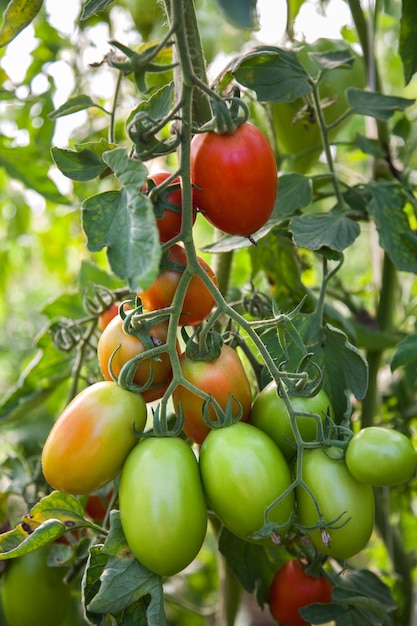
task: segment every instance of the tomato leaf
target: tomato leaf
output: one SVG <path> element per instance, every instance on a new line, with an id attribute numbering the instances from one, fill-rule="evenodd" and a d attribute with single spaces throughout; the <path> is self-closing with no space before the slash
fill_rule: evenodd
<path id="1" fill-rule="evenodd" d="M 260 101 L 292 102 L 298 98 L 311 92 L 312 88 L 308 80 L 308 75 L 298 60 L 296 55 L 293 51 L 272 47 L 265 48 L 261 47 L 241 58 L 231 71 L 236 80 L 246 87 L 254 90 Z"/>
<path id="2" fill-rule="evenodd" d="M 87 19 L 93 15 L 103 10 L 115 0 L 87 0 L 82 9 L 81 18 L 83 20 Z"/>
<path id="3" fill-rule="evenodd" d="M 73 180 L 83 182 L 90 180 L 100 175 L 107 167 L 102 158 L 102 154 L 106 151 L 114 147 L 102 138 L 99 142 L 92 142 L 81 146 L 77 146 L 77 150 L 70 150 L 53 147 L 51 153 L 55 163 L 62 173 L 67 177 Z"/>
<path id="4" fill-rule="evenodd" d="M 257 27 L 257 23 L 256 8 L 257 0 L 217 0 L 219 6 L 229 22 L 238 28 L 245 29 L 253 29 Z"/>
<path id="5" fill-rule="evenodd" d="M 57 109 L 53 111 L 48 114 L 49 119 L 54 120 L 86 109 L 92 107 L 98 108 L 107 113 L 107 111 L 101 106 L 95 103 L 90 97 L 86 95 L 81 94 L 71 98 Z"/>
<path id="6" fill-rule="evenodd" d="M 409 83 L 413 75 L 417 70 L 417 48 L 416 44 L 417 36 L 417 5 L 414 0 L 402 0 L 402 13 L 400 25 L 400 30 L 399 51 L 403 65 L 405 84 Z"/>
<path id="7" fill-rule="evenodd" d="M 391 361 L 391 370 L 394 371 L 400 367 L 417 367 L 417 333 L 413 333 L 398 343 L 394 354 Z"/>
<path id="8" fill-rule="evenodd" d="M 322 70 L 330 70 L 338 68 L 350 69 L 355 61 L 355 58 L 350 50 L 347 48 L 345 49 L 331 50 L 319 53 L 320 52 L 310 52 L 309 55 Z"/>
<path id="9" fill-rule="evenodd" d="M 385 95 L 381 93 L 367 91 L 351 87 L 346 90 L 346 96 L 349 104 L 353 112 L 357 114 L 366 115 L 385 121 L 392 117 L 395 111 L 402 111 L 413 104 L 416 100 L 399 97 Z"/>
<path id="10" fill-rule="evenodd" d="M 44 0 L 10 0 L 3 14 L 3 21 L 0 30 L 0 48 L 11 42 L 23 29 L 31 23 L 41 9 Z"/>
<path id="11" fill-rule="evenodd" d="M 294 242 L 299 246 L 311 250 L 319 250 L 327 247 L 340 252 L 352 244 L 360 233 L 360 225 L 341 213 L 335 212 L 326 214 L 307 214 L 300 216 L 296 216 L 291 219 L 289 230 L 293 233 Z"/>

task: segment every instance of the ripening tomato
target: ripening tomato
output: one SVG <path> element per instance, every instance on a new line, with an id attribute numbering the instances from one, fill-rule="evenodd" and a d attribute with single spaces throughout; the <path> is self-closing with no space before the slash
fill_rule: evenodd
<path id="1" fill-rule="evenodd" d="M 339 559 L 347 559 L 358 553 L 366 546 L 373 529 L 375 508 L 373 491 L 370 485 L 358 482 L 350 473 L 347 467 L 341 449 L 331 448 L 304 449 L 302 463 L 302 478 L 315 497 L 322 516 L 329 525 L 325 527 L 325 533 L 322 528 L 306 533 L 317 549 L 330 556 Z M 311 496 L 303 486 L 299 485 L 296 489 L 296 495 L 299 523 L 306 527 L 312 527 L 319 522 L 317 511 Z"/>
<path id="2" fill-rule="evenodd" d="M 233 134 L 219 134 L 215 132 L 208 132 L 195 135 L 191 144 L 191 177 L 195 187 L 194 196 L 196 206 L 205 218 L 221 231 L 233 235 L 251 236 L 265 224 L 271 215 L 276 199 L 278 184 L 277 167 L 273 152 L 264 134 L 250 122 L 245 122 L 239 126 Z"/>
<path id="3" fill-rule="evenodd" d="M 44 546 L 9 561 L 3 576 L 1 584 L 1 597 L 3 610 L 8 626 L 60 626 L 66 617 L 69 610 L 71 597 L 70 588 L 63 580 L 67 572 L 66 568 L 49 566 L 47 562 L 50 546 Z"/>
<path id="4" fill-rule="evenodd" d="M 290 471 L 285 459 L 278 447 L 266 433 L 247 423 L 237 422 L 232 425 L 211 430 L 205 439 L 200 449 L 199 461 L 202 480 L 208 503 L 219 520 L 232 532 L 244 540 L 251 540 L 249 535 L 263 528 L 265 511 L 291 484 Z M 284 534 L 286 525 L 289 521 L 294 507 L 294 493 L 291 491 L 271 509 L 268 520 L 284 527 L 280 534 Z"/>
<path id="5" fill-rule="evenodd" d="M 109 482 L 119 474 L 127 456 L 138 440 L 135 430 L 142 433 L 146 423 L 146 405 L 141 395 L 123 389 L 115 382 L 102 381 L 94 384 L 81 391 L 67 406 L 58 418 L 51 430 L 42 450 L 42 469 L 47 482 L 55 489 L 75 495 L 92 493 Z"/>
<path id="6" fill-rule="evenodd" d="M 103 331 L 113 318 L 117 316 L 119 312 L 119 303 L 114 302 L 105 310 L 98 316 L 98 327 L 101 332 Z"/>
<path id="7" fill-rule="evenodd" d="M 105 380 L 112 380 L 111 371 L 117 378 L 122 368 L 128 361 L 145 352 L 146 348 L 141 340 L 136 336 L 125 332 L 123 328 L 123 320 L 118 314 L 106 327 L 99 339 L 97 349 L 97 356 L 101 372 Z M 145 402 L 150 402 L 161 398 L 169 384 L 172 377 L 171 361 L 168 353 L 164 352 L 156 358 L 147 358 L 139 363 L 133 378 L 133 383 L 141 387 L 146 384 L 152 375 L 152 384 L 141 392 Z M 150 336 L 155 346 L 166 343 L 168 328 L 168 322 L 161 322 L 152 327 L 150 331 Z"/>
<path id="8" fill-rule="evenodd" d="M 156 211 L 157 225 L 159 233 L 160 242 L 164 243 L 179 235 L 181 231 L 182 219 L 182 195 L 180 187 L 169 192 L 170 187 L 162 193 L 164 193 L 163 204 L 157 204 Z M 149 176 L 156 186 L 160 185 L 172 175 L 167 172 L 157 172 Z M 173 181 L 172 185 L 176 185 L 180 184 L 180 178 L 178 177 Z M 192 222 L 194 223 L 196 219 L 196 211 L 193 210 Z M 149 185 L 145 185 L 142 191 L 147 191 Z"/>
<path id="9" fill-rule="evenodd" d="M 250 422 L 271 436 L 288 460 L 292 459 L 296 453 L 295 440 L 286 406 L 282 397 L 278 395 L 276 381 L 271 381 L 258 395 L 255 400 L 251 411 Z M 291 396 L 290 401 L 295 412 L 313 413 L 319 416 L 324 423 L 327 414 L 334 420 L 333 410 L 326 392 L 322 388 L 315 396 Z M 317 424 L 314 418 L 299 416 L 296 420 L 301 437 L 306 442 L 315 440 L 317 436 Z"/>
<path id="10" fill-rule="evenodd" d="M 401 432 L 388 428 L 372 426 L 364 428 L 354 435 L 348 444 L 345 456 L 346 463 L 350 472 L 358 481 L 376 486 L 391 486 L 398 485 L 407 481 L 415 475 L 417 468 L 417 453 L 408 437 Z"/>
<path id="11" fill-rule="evenodd" d="M 139 561 L 151 571 L 162 576 L 174 575 L 189 565 L 197 555 L 205 538 L 207 526 L 207 507 L 199 473 L 198 463 L 193 451 L 182 438 L 168 437 L 151 437 L 143 440 L 128 456 L 121 475 L 119 494 L 119 505 L 121 522 L 128 546 Z"/>
<path id="12" fill-rule="evenodd" d="M 310 623 L 303 619 L 299 613 L 299 609 L 307 606 L 313 603 L 327 603 L 331 602 L 332 590 L 332 586 L 328 580 L 323 576 L 313 577 L 307 574 L 304 568 L 297 559 L 292 559 L 281 566 L 276 573 L 270 586 L 269 601 L 271 612 L 273 616 L 281 626 L 308 626 Z"/>
<path id="13" fill-rule="evenodd" d="M 242 409 L 241 421 L 247 421 L 251 410 L 252 394 L 249 381 L 241 361 L 236 351 L 228 345 L 223 345 L 219 357 L 211 361 L 197 361 L 190 358 L 184 352 L 180 358 L 180 364 L 183 377 L 202 391 L 213 397 L 224 411 L 228 405 L 229 396 L 233 404 L 234 415 L 238 415 L 238 401 Z M 181 408 L 184 419 L 183 430 L 192 441 L 199 444 L 203 442 L 210 429 L 203 416 L 204 399 L 198 396 L 193 392 L 180 384 L 174 390 L 172 396 L 175 412 L 179 415 Z M 208 415 L 211 420 L 216 420 L 215 408 L 211 405 L 208 410 Z"/>
<path id="14" fill-rule="evenodd" d="M 175 244 L 168 249 L 167 259 L 174 267 L 162 270 L 153 283 L 148 289 L 138 294 L 145 308 L 149 311 L 159 310 L 171 306 L 182 274 L 187 264 L 186 253 L 182 246 Z M 196 325 L 203 321 L 210 313 L 214 304 L 214 298 L 199 276 L 194 275 L 188 284 L 178 325 Z M 198 262 L 213 283 L 217 286 L 217 280 L 213 271 L 210 267 L 202 258 L 198 257 Z"/>

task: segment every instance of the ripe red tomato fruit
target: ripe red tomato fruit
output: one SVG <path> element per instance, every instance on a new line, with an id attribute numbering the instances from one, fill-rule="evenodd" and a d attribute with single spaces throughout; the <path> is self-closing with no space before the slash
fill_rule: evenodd
<path id="1" fill-rule="evenodd" d="M 114 317 L 118 315 L 119 307 L 119 303 L 114 302 L 104 311 L 98 316 L 98 329 L 102 332 Z"/>
<path id="2" fill-rule="evenodd" d="M 51 430 L 42 450 L 42 469 L 46 480 L 54 489 L 75 495 L 90 494 L 108 483 L 119 474 L 126 458 L 138 441 L 134 428 L 141 433 L 146 425 L 146 405 L 141 395 L 127 391 L 114 382 L 103 381 L 94 384 L 81 391 L 67 406 L 58 418 Z"/>
<path id="3" fill-rule="evenodd" d="M 110 369 L 118 377 L 124 364 L 131 359 L 145 352 L 145 346 L 139 338 L 124 331 L 122 318 L 117 314 L 104 330 L 98 341 L 97 354 L 100 369 L 105 380 L 112 380 Z M 143 386 L 148 380 L 152 372 L 152 385 L 141 393 L 146 403 L 161 398 L 169 384 L 172 377 L 171 361 L 167 352 L 158 355 L 158 359 L 146 358 L 137 367 L 133 380 L 136 385 Z M 168 327 L 168 322 L 161 322 L 151 328 L 150 335 L 155 345 L 166 343 Z M 113 355 L 110 366 L 110 359 Z"/>
<path id="4" fill-rule="evenodd" d="M 214 298 L 199 276 L 194 275 L 188 284 L 178 325 L 195 325 L 201 322 L 208 316 L 214 305 Z M 163 269 L 148 289 L 138 294 L 145 308 L 150 311 L 162 309 L 171 306 L 179 282 L 182 275 L 181 269 Z M 187 263 L 185 248 L 176 244 L 168 248 L 168 261 L 177 266 L 185 268 Z M 217 287 L 217 280 L 213 271 L 210 267 L 202 258 L 198 257 L 199 264 Z"/>
<path id="5" fill-rule="evenodd" d="M 198 134 L 193 138 L 191 146 L 191 173 L 194 189 L 195 204 L 207 220 L 220 230 L 231 235 L 250 236 L 263 226 L 269 218 L 274 207 L 278 184 L 277 167 L 273 152 L 264 134 L 255 126 L 248 121 L 239 126 L 233 134 L 219 134 L 212 132 Z"/>
<path id="6" fill-rule="evenodd" d="M 297 559 L 292 559 L 283 565 L 276 573 L 270 587 L 269 600 L 271 612 L 273 616 L 281 626 L 308 626 L 310 623 L 303 619 L 299 613 L 299 609 L 314 603 L 327 603 L 331 602 L 332 586 L 325 577 L 321 576 L 314 578 L 306 573 L 304 569 Z"/>
<path id="7" fill-rule="evenodd" d="M 162 215 L 159 214 L 159 207 L 156 215 L 160 241 L 164 243 L 177 236 L 181 232 L 182 214 L 182 196 L 181 189 L 178 188 L 167 194 L 165 200 L 166 204 L 162 207 L 163 211 Z M 172 175 L 167 172 L 157 172 L 148 177 L 158 186 Z M 181 179 L 177 176 L 172 184 L 179 184 Z M 196 211 L 193 211 L 193 224 L 196 219 Z M 146 192 L 148 189 L 148 185 L 145 185 L 142 191 Z"/>
<path id="8" fill-rule="evenodd" d="M 219 358 L 212 361 L 197 361 L 190 359 L 184 352 L 179 359 L 183 377 L 204 392 L 212 396 L 225 411 L 230 395 L 233 401 L 238 401 L 243 409 L 241 421 L 247 421 L 251 410 L 252 394 L 249 382 L 241 361 L 236 351 L 229 346 L 223 344 Z M 183 430 L 191 440 L 201 445 L 210 430 L 203 417 L 203 410 L 204 400 L 180 384 L 175 389 L 172 396 L 175 411 L 178 415 L 181 407 L 184 418 Z M 214 407 L 210 406 L 208 412 L 209 418 L 215 421 L 216 417 Z M 236 405 L 234 412 L 236 415 L 238 410 Z"/>

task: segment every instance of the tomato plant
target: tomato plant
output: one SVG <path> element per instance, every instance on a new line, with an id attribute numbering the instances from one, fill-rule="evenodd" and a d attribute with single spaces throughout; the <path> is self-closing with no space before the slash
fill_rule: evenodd
<path id="1" fill-rule="evenodd" d="M 270 435 L 289 461 L 296 453 L 295 438 L 293 432 L 290 418 L 284 400 L 278 393 L 275 381 L 271 381 L 256 397 L 251 411 L 250 422 Z M 312 413 L 318 416 L 324 424 L 327 415 L 334 420 L 334 412 L 326 392 L 321 388 L 315 396 L 302 396 L 290 395 L 290 401 L 294 412 Z M 317 439 L 318 433 L 316 418 L 301 416 L 295 417 L 301 438 L 305 441 L 312 441 Z"/>
<path id="2" fill-rule="evenodd" d="M 374 494 L 371 486 L 357 481 L 350 473 L 342 456 L 341 450 L 332 448 L 318 448 L 303 451 L 302 478 L 314 496 L 323 519 L 319 519 L 315 504 L 306 489 L 301 485 L 296 488 L 297 507 L 299 522 L 306 527 L 318 526 L 316 530 L 306 531 L 309 537 L 318 550 L 337 559 L 348 559 L 362 550 L 370 539 L 374 523 Z"/>
<path id="3" fill-rule="evenodd" d="M 42 450 L 42 470 L 47 481 L 54 489 L 73 494 L 85 494 L 93 492 L 109 482 L 118 475 L 128 454 L 138 441 L 135 431 L 142 432 L 146 422 L 146 405 L 141 395 L 123 389 L 115 382 L 102 381 L 85 388 L 70 402 L 58 418 L 51 430 Z"/>
<path id="4" fill-rule="evenodd" d="M 233 134 L 219 134 L 212 132 L 197 134 L 193 139 L 191 147 L 191 175 L 195 190 L 195 203 L 202 215 L 221 231 L 233 235 L 250 236 L 263 226 L 271 215 L 276 199 L 278 182 L 277 169 L 273 152 L 264 134 L 250 122 L 245 122 L 239 126 Z"/>
<path id="5" fill-rule="evenodd" d="M 283 564 L 275 574 L 270 587 L 269 596 L 269 601 L 271 613 L 281 626 L 308 626 L 309 622 L 303 619 L 298 610 L 313 603 L 329 603 L 331 600 L 332 590 L 332 586 L 328 580 L 322 575 L 314 577 L 308 574 L 302 564 L 296 559 L 292 559 Z"/>
<path id="6" fill-rule="evenodd" d="M 233 412 L 235 416 L 242 410 L 241 421 L 247 421 L 251 410 L 252 394 L 249 381 L 239 356 L 235 350 L 227 345 L 223 345 L 219 356 L 211 361 L 195 360 L 189 357 L 185 351 L 180 357 L 180 366 L 184 379 L 215 399 L 223 410 L 226 410 L 229 400 L 232 402 Z M 182 385 L 178 385 L 174 390 L 172 396 L 174 408 L 178 415 L 181 411 L 184 418 L 183 430 L 191 440 L 199 444 L 203 442 L 210 429 L 203 416 L 204 399 L 191 390 Z M 216 420 L 216 413 L 214 407 L 208 406 L 208 418 Z"/>
<path id="7" fill-rule="evenodd" d="M 8 626 L 22 626 L 29 624 L 48 626 L 60 626 L 63 622 L 69 609 L 71 594 L 69 585 L 64 582 L 64 577 L 67 572 L 67 568 L 50 566 L 46 563 L 51 546 L 46 546 L 27 553 L 12 560 L 8 563 L 1 582 L 1 598 L 3 611 L 6 618 Z"/>
<path id="8" fill-rule="evenodd" d="M 119 312 L 119 303 L 114 302 L 104 311 L 98 316 L 98 327 L 101 332 L 105 329 L 113 318 L 117 316 Z"/>
<path id="9" fill-rule="evenodd" d="M 123 320 L 118 314 L 106 327 L 99 339 L 97 349 L 97 355 L 100 369 L 105 380 L 111 381 L 113 376 L 118 377 L 123 366 L 132 359 L 145 352 L 146 348 L 143 341 L 137 336 L 126 332 L 123 327 Z M 140 387 L 144 387 L 150 379 L 151 383 L 147 388 L 142 390 L 141 394 L 146 402 L 150 402 L 160 398 L 165 391 L 172 377 L 172 370 L 169 354 L 165 352 L 154 358 L 146 358 L 138 364 L 132 382 Z M 161 322 L 151 327 L 149 331 L 149 337 L 155 346 L 166 343 L 168 328 L 168 322 Z"/>
<path id="10" fill-rule="evenodd" d="M 151 286 L 138 294 L 145 308 L 149 311 L 153 311 L 169 307 L 172 303 L 180 280 L 187 263 L 185 249 L 176 243 L 168 249 L 167 258 L 170 267 L 161 271 Z M 179 325 L 196 325 L 203 321 L 210 313 L 214 305 L 214 297 L 198 275 L 193 275 L 187 287 L 179 320 Z M 198 257 L 198 261 L 201 267 L 214 284 L 217 285 L 217 279 L 212 269 L 202 258 Z"/>
<path id="11" fill-rule="evenodd" d="M 207 523 L 207 508 L 199 473 L 197 460 L 193 452 L 184 440 L 171 436 L 167 437 L 153 437 L 143 440 L 131 453 L 125 463 L 120 480 L 119 503 L 121 521 L 128 545 L 138 560 L 150 570 L 162 576 L 170 576 L 184 569 L 197 555 L 205 538 Z"/>
<path id="12" fill-rule="evenodd" d="M 345 458 L 347 466 L 350 472 L 359 482 L 366 483 L 376 486 L 391 486 L 398 485 L 407 481 L 415 475 L 417 468 L 417 453 L 408 437 L 398 431 L 382 427 L 371 426 L 361 430 L 354 435 L 347 446 Z"/>
<path id="13" fill-rule="evenodd" d="M 290 471 L 283 455 L 271 438 L 264 432 L 249 424 L 242 422 L 237 422 L 231 425 L 211 430 L 201 446 L 199 459 L 202 481 L 209 505 L 224 526 L 238 536 L 248 541 L 253 533 L 261 530 L 265 522 L 264 516 L 267 508 L 288 489 L 291 483 Z M 273 522 L 283 528 L 276 533 L 284 535 L 292 514 L 294 503 L 294 495 L 291 490 L 284 498 L 275 504 L 269 512 L 268 521 Z"/>
<path id="14" fill-rule="evenodd" d="M 180 234 L 182 221 L 182 194 L 180 188 L 175 188 L 170 192 L 170 187 L 180 185 L 180 178 L 176 177 L 167 190 L 162 191 L 161 197 L 157 196 L 157 201 L 155 207 L 159 236 L 161 243 L 167 242 Z M 166 181 L 171 175 L 167 172 L 156 172 L 149 177 L 155 187 Z M 192 221 L 195 222 L 197 214 L 193 211 Z M 150 191 L 148 182 L 143 191 Z"/>

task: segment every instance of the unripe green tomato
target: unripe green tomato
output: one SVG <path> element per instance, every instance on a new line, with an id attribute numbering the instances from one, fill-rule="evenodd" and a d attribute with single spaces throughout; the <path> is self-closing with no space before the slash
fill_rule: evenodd
<path id="1" fill-rule="evenodd" d="M 347 559 L 357 554 L 365 547 L 371 536 L 373 530 L 375 510 L 374 496 L 372 487 L 356 480 L 350 473 L 346 465 L 341 448 L 329 448 L 304 449 L 302 463 L 302 479 L 315 497 L 318 506 L 326 525 L 313 531 L 307 531 L 307 535 L 318 550 L 336 559 Z M 306 528 L 315 526 L 319 521 L 317 510 L 310 493 L 301 484 L 295 488 L 299 523 Z"/>
<path id="2" fill-rule="evenodd" d="M 276 381 L 271 381 L 257 396 L 253 405 L 249 422 L 268 434 L 280 448 L 287 460 L 291 460 L 296 454 L 295 440 L 290 419 L 284 400 L 278 395 Z M 322 387 L 315 396 L 291 396 L 290 401 L 295 412 L 313 413 L 319 416 L 323 424 L 327 414 L 334 421 L 334 412 L 326 393 Z M 296 420 L 301 437 L 306 442 L 315 440 L 317 436 L 317 423 L 314 418 L 298 416 Z"/>
<path id="3" fill-rule="evenodd" d="M 51 546 L 46 546 L 27 553 L 10 561 L 2 578 L 1 591 L 1 596 L 3 611 L 9 626 L 59 626 L 64 621 L 70 605 L 70 587 L 63 580 L 67 570 L 61 567 L 50 567 L 47 563 L 47 557 Z"/>
<path id="4" fill-rule="evenodd" d="M 401 484 L 412 478 L 415 474 L 417 469 L 417 453 L 408 437 L 400 432 L 389 428 L 372 426 L 364 428 L 354 435 L 347 446 L 345 457 L 346 463 L 350 472 L 358 481 L 375 486 L 393 486 Z"/>
<path id="5" fill-rule="evenodd" d="M 144 41 L 148 41 L 153 32 L 161 26 L 164 21 L 165 16 L 162 3 L 157 0 L 124 0 L 124 3 L 131 13 L 135 25 L 138 31 L 141 35 Z"/>

